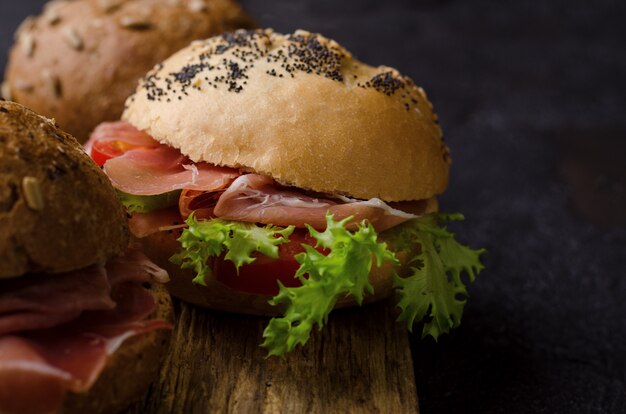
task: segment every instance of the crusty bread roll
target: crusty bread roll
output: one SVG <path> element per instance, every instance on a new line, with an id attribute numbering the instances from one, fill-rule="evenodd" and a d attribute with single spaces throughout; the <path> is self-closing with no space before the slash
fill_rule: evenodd
<path id="1" fill-rule="evenodd" d="M 127 339 L 115 353 L 108 358 L 105 369 L 101 373 L 95 384 L 85 393 L 67 393 L 60 411 L 63 414 L 105 414 L 119 412 L 144 396 L 146 391 L 158 372 L 163 358 L 168 348 L 171 331 L 159 329 L 147 332 Z M 156 283 L 150 285 L 150 289 L 157 305 L 156 309 L 148 318 L 174 322 L 174 313 L 171 299 L 167 291 L 162 285 Z"/>
<path id="2" fill-rule="evenodd" d="M 291 35 L 277 34 L 270 30 L 237 32 L 194 42 L 156 67 L 141 82 L 134 95 L 129 98 L 123 118 L 160 141 L 179 149 L 193 160 L 240 168 L 270 176 L 281 183 L 325 193 L 342 194 L 363 199 L 376 197 L 389 201 L 428 199 L 443 192 L 447 185 L 450 160 L 436 117 L 424 92 L 412 80 L 389 67 L 372 67 L 353 58 L 349 52 L 334 41 L 317 34 L 299 31 Z"/>
<path id="3" fill-rule="evenodd" d="M 206 287 L 191 282 L 196 274 L 190 269 L 182 269 L 177 265 L 168 260 L 182 249 L 177 239 L 180 232 L 158 232 L 138 240 L 144 253 L 155 263 L 169 273 L 170 281 L 165 285 L 172 295 L 189 303 L 199 306 L 233 313 L 266 315 L 270 316 L 282 314 L 284 310 L 279 306 L 273 306 L 268 303 L 272 296 L 247 293 L 233 290 L 213 278 L 205 278 Z M 392 279 L 395 272 L 404 277 L 410 270 L 408 261 L 416 252 L 396 252 L 396 256 L 402 264 L 397 268 L 386 261 L 380 268 L 373 264 L 369 279 L 374 289 L 374 294 L 365 296 L 364 303 L 373 302 L 388 297 L 392 292 Z M 435 198 L 423 201 L 423 210 L 415 213 L 425 214 L 437 211 L 438 203 Z M 338 299 L 336 308 L 348 307 L 356 305 L 354 298 L 349 296 Z M 379 237 L 379 242 L 388 242 L 388 234 L 384 232 Z"/>
<path id="4" fill-rule="evenodd" d="M 3 89 L 7 99 L 11 98 L 50 118 L 55 118 L 59 125 L 82 142 L 86 141 L 93 128 L 103 121 L 119 119 L 125 99 L 132 93 L 138 79 L 155 64 L 196 39 L 204 38 L 228 30 L 253 27 L 254 23 L 234 0 L 80 0 L 70 1 L 56 0 L 48 3 L 40 16 L 27 18 L 16 35 L 16 43 L 11 50 Z"/>
<path id="5" fill-rule="evenodd" d="M 78 269 L 103 261 L 126 250 L 129 238 L 125 212 L 106 176 L 88 157 L 74 138 L 57 127 L 53 122 L 16 103 L 0 101 L 0 278 L 15 277 L 31 272 L 43 272 L 56 273 Z"/>

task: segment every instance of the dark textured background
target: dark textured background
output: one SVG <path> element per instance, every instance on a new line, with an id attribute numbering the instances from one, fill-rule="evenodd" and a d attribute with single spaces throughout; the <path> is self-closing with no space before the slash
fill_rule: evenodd
<path id="1" fill-rule="evenodd" d="M 488 268 L 473 285 L 462 328 L 436 343 L 414 336 L 412 343 L 420 405 L 423 413 L 458 412 L 505 413 L 626 413 L 626 45 L 626 8 L 617 1 L 542 1 L 396 0 L 276 1 L 245 0 L 244 5 L 263 24 L 285 32 L 300 27 L 332 36 L 365 62 L 393 66 L 414 78 L 429 94 L 439 114 L 454 160 L 450 189 L 442 199 L 444 211 L 462 211 L 468 221 L 455 227 L 463 241 L 490 249 L 485 259 Z M 4 65 L 14 29 L 25 16 L 39 11 L 44 1 L 0 1 L 0 70 Z"/>

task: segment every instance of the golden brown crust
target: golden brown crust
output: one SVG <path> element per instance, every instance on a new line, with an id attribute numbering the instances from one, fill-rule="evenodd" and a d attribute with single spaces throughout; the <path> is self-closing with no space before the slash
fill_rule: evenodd
<path id="1" fill-rule="evenodd" d="M 158 371 L 169 344 L 170 330 L 159 329 L 129 338 L 122 345 L 113 355 L 108 358 L 106 366 L 96 382 L 88 392 L 79 394 L 73 393 L 67 393 L 60 413 L 68 414 L 75 413 L 105 414 L 119 412 L 143 396 L 154 379 Z M 174 323 L 174 313 L 170 297 L 165 288 L 158 284 L 152 284 L 151 289 L 158 306 L 149 319 L 161 319 Z"/>
<path id="2" fill-rule="evenodd" d="M 247 169 L 271 176 L 281 183 L 322 192 L 343 194 L 365 199 L 376 197 L 389 201 L 428 199 L 444 191 L 448 181 L 449 157 L 436 117 L 424 91 L 394 69 L 386 67 L 371 67 L 353 58 L 349 52 L 335 42 L 320 35 L 299 31 L 292 35 L 281 35 L 267 29 L 251 32 L 240 31 L 193 43 L 158 66 L 144 78 L 133 97 L 129 98 L 123 118 L 161 141 L 179 149 L 193 160 Z"/>
<path id="3" fill-rule="evenodd" d="M 75 270 L 102 261 L 125 250 L 128 243 L 128 230 L 124 208 L 120 203 L 108 179 L 86 154 L 73 137 L 59 129 L 53 122 L 16 103 L 0 101 L 0 278 L 15 277 L 26 273 L 43 271 L 53 273 Z"/>
<path id="4" fill-rule="evenodd" d="M 134 91 L 137 80 L 156 64 L 195 39 L 200 39 L 229 30 L 254 27 L 254 23 L 234 0 L 78 0 L 49 2 L 41 16 L 27 20 L 16 35 L 16 43 L 11 51 L 6 73 L 7 88 L 13 99 L 50 118 L 55 118 L 60 126 L 75 136 L 79 141 L 84 142 L 93 128 L 101 122 L 120 119 L 125 99 Z"/>
<path id="5" fill-rule="evenodd" d="M 155 263 L 166 270 L 170 276 L 170 282 L 165 285 L 172 295 L 180 299 L 198 306 L 234 313 L 274 316 L 282 313 L 282 308 L 267 304 L 271 296 L 251 294 L 232 290 L 213 278 L 205 278 L 206 287 L 192 283 L 195 273 L 189 269 L 182 269 L 169 261 L 170 257 L 180 251 L 180 244 L 176 239 L 180 234 L 165 232 L 159 232 L 143 238 L 139 239 L 144 253 Z M 401 262 L 400 267 L 395 267 L 389 263 L 385 263 L 379 268 L 373 265 L 369 279 L 374 289 L 374 295 L 367 295 L 364 299 L 365 303 L 375 302 L 389 296 L 392 292 L 392 277 L 395 272 L 403 276 L 409 269 L 408 260 L 417 252 L 399 252 L 395 255 Z M 336 308 L 349 307 L 357 305 L 352 296 L 338 299 Z M 423 214 L 437 211 L 438 204 L 436 199 L 430 199 L 425 205 L 425 209 L 418 213 Z M 381 233 L 379 240 L 386 241 L 385 233 Z"/>

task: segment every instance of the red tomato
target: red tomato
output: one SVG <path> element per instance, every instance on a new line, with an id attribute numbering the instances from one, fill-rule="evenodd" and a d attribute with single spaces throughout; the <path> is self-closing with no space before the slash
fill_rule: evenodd
<path id="1" fill-rule="evenodd" d="M 233 263 L 222 259 L 215 260 L 214 273 L 217 280 L 234 290 L 243 292 L 275 296 L 279 291 L 278 279 L 286 287 L 294 287 L 302 285 L 294 276 L 300 265 L 295 259 L 295 255 L 304 251 L 303 243 L 314 247 L 317 241 L 309 235 L 308 231 L 297 229 L 291 234 L 289 242 L 279 245 L 279 257 L 274 259 L 258 254 L 252 255 L 257 258 L 253 263 L 241 266 L 238 274 Z M 324 251 L 321 247 L 316 249 L 323 253 Z"/>
<path id="2" fill-rule="evenodd" d="M 92 146 L 91 151 L 91 157 L 99 166 L 103 166 L 106 161 L 110 159 L 115 158 L 122 155 L 126 152 L 132 149 L 138 148 L 139 146 L 127 143 L 123 141 L 115 140 L 95 141 Z"/>

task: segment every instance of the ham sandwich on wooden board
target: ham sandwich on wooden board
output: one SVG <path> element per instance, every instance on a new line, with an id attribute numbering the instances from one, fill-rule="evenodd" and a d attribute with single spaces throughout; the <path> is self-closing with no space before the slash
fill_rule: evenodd
<path id="1" fill-rule="evenodd" d="M 192 43 L 148 72 L 127 102 L 121 122 L 101 124 L 92 135 L 86 149 L 107 174 L 131 214 L 130 230 L 141 242 L 145 253 L 171 274 L 169 286 L 170 293 L 194 304 L 232 312 L 276 315 L 264 333 L 264 345 L 271 355 L 279 355 L 305 343 L 313 326 L 323 327 L 332 308 L 377 300 L 397 292 L 402 319 L 412 328 L 414 322 L 424 321 L 424 333 L 435 337 L 459 325 L 467 292 L 462 272 L 472 281 L 481 268 L 480 253 L 456 242 L 453 235 L 441 225 L 463 216 L 437 214 L 437 197 L 447 186 L 450 157 L 431 105 L 423 91 L 409 78 L 388 67 L 372 67 L 357 60 L 337 42 L 302 30 L 285 36 L 269 30 L 239 31 Z"/>
<path id="2" fill-rule="evenodd" d="M 0 412 L 10 414 L 63 412 L 70 413 L 109 413 L 121 410 L 143 395 L 156 372 L 169 338 L 173 312 L 170 297 L 161 285 L 169 279 L 167 273 L 155 265 L 136 249 L 127 249 L 129 239 L 125 213 L 105 175 L 89 158 L 75 139 L 58 128 L 53 122 L 15 103 L 0 100 Z"/>

